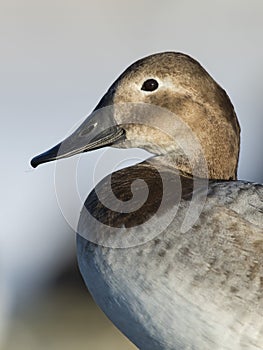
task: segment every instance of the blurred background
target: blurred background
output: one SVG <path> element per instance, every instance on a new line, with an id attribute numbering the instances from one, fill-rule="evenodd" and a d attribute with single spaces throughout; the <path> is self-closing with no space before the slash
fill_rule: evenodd
<path id="1" fill-rule="evenodd" d="M 1 126 L 0 130 L 1 154 L 1 224 L 0 261 L 0 348 L 5 350 L 26 349 L 95 349 L 101 350 L 120 349 L 136 349 L 129 341 L 117 331 L 95 305 L 85 288 L 76 266 L 74 234 L 61 213 L 56 197 L 54 185 L 54 163 L 46 164 L 33 171 L 29 164 L 30 158 L 62 140 L 72 127 L 91 111 L 108 87 L 123 70 L 135 60 L 152 53 L 168 50 L 185 52 L 197 59 L 226 90 L 230 96 L 239 118 L 242 130 L 239 178 L 259 182 L 263 181 L 262 135 L 263 123 L 263 48 L 262 44 L 263 22 L 263 4 L 261 0 L 246 1 L 232 0 L 211 1 L 207 0 L 194 1 L 168 0 L 161 2 L 146 0 L 111 0 L 107 1 L 57 0 L 36 1 L 30 0 L 1 0 L 0 5 L 0 100 Z M 92 171 L 100 150 L 81 157 Z M 84 178 L 86 194 L 92 188 L 92 177 L 87 173 Z M 119 161 L 123 155 L 114 150 L 110 157 Z M 135 152 L 129 157 L 146 156 Z"/>

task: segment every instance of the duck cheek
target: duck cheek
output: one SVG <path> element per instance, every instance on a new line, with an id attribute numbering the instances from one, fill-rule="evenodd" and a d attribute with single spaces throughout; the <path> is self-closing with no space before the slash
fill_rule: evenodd
<path id="1" fill-rule="evenodd" d="M 172 138 L 168 135 L 160 131 L 159 129 L 150 127 L 146 125 L 140 124 L 130 124 L 128 125 L 121 125 L 119 126 L 125 130 L 125 140 L 112 146 L 122 148 L 141 148 L 149 152 L 156 154 L 161 154 L 166 153 L 166 150 L 168 150 L 173 142 Z"/>

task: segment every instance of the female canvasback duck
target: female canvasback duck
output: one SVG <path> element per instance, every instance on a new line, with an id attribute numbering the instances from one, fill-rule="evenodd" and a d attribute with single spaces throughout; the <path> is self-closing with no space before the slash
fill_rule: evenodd
<path id="1" fill-rule="evenodd" d="M 226 93 L 212 78 L 196 60 L 182 53 L 166 52 L 152 55 L 135 62 L 114 82 L 93 112 L 73 134 L 52 149 L 34 158 L 31 163 L 34 168 L 42 163 L 109 146 L 124 148 L 138 147 L 148 150 L 154 155 L 151 159 L 115 172 L 102 180 L 88 196 L 81 212 L 77 233 L 77 250 L 79 266 L 84 280 L 95 301 L 111 320 L 140 350 L 220 350 L 263 350 L 263 185 L 236 180 L 240 139 L 240 129 L 234 109 Z"/>

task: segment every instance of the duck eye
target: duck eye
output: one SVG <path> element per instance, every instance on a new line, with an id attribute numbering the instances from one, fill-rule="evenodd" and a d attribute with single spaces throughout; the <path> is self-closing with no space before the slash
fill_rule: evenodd
<path id="1" fill-rule="evenodd" d="M 153 91 L 157 89 L 159 85 L 157 81 L 154 79 L 149 79 L 147 80 L 146 80 L 143 84 L 141 88 L 141 90 L 148 91 Z"/>

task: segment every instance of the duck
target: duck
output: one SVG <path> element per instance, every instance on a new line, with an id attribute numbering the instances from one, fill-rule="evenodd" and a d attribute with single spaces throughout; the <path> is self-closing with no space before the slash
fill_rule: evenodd
<path id="1" fill-rule="evenodd" d="M 79 268 L 85 283 L 96 303 L 121 332 L 140 350 L 258 350 L 263 348 L 263 185 L 237 179 L 240 142 L 240 126 L 232 103 L 226 92 L 194 58 L 179 52 L 161 52 L 140 59 L 127 68 L 111 86 L 91 114 L 71 135 L 54 147 L 32 159 L 32 166 L 105 147 L 128 148 L 142 148 L 153 154 L 149 159 L 113 172 L 100 181 L 87 197 L 81 211 L 77 231 L 77 253 Z"/>

